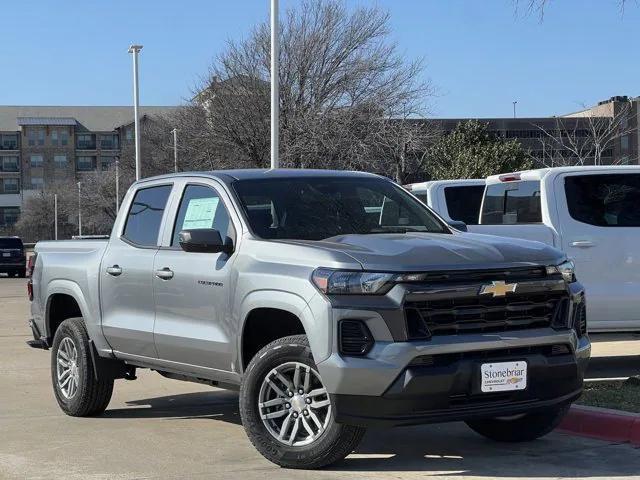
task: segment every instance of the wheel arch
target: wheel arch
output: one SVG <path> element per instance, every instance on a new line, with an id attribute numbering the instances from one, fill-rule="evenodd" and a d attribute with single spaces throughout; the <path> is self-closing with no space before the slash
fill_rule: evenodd
<path id="1" fill-rule="evenodd" d="M 307 336 L 315 360 L 319 361 L 326 357 L 328 346 L 328 332 L 319 327 L 306 301 L 301 297 L 292 293 L 274 290 L 260 290 L 249 295 L 243 300 L 240 316 L 241 321 L 237 344 L 237 364 L 241 373 L 245 370 L 252 357 L 264 346 L 272 341 L 289 335 L 302 334 Z M 258 343 L 246 340 L 256 340 L 251 336 L 254 331 L 258 326 Z"/>

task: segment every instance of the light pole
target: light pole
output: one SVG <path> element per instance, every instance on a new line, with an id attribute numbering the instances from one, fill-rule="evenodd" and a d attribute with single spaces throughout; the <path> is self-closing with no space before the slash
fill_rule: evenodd
<path id="1" fill-rule="evenodd" d="M 279 168 L 279 36 L 278 13 L 278 0 L 271 0 L 271 65 L 270 69 L 271 77 L 271 169 Z"/>
<path id="2" fill-rule="evenodd" d="M 54 239 L 58 241 L 58 209 L 57 194 L 54 194 Z"/>
<path id="3" fill-rule="evenodd" d="M 140 165 L 140 135 L 139 116 L 138 112 L 139 106 L 139 95 L 138 72 L 138 54 L 143 47 L 142 45 L 137 45 L 133 44 L 129 48 L 127 52 L 133 54 L 133 88 L 134 110 L 134 121 L 135 143 L 136 180 L 140 179 L 141 170 Z"/>
<path id="4" fill-rule="evenodd" d="M 77 182 L 78 190 L 78 235 L 82 237 L 82 226 L 81 205 L 81 182 Z"/>
<path id="5" fill-rule="evenodd" d="M 516 118 L 516 104 L 518 103 L 517 101 L 513 101 L 512 103 L 513 105 L 513 117 Z"/>
<path id="6" fill-rule="evenodd" d="M 174 170 L 177 174 L 178 170 L 178 159 L 177 138 L 177 130 L 175 127 L 172 131 L 173 135 L 173 141 L 174 161 Z"/>
<path id="7" fill-rule="evenodd" d="M 115 162 L 115 185 L 116 205 L 116 216 L 119 211 L 119 157 L 116 157 Z"/>

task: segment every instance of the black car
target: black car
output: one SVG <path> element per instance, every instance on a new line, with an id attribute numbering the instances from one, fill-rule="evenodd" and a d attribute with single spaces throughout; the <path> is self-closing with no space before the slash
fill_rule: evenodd
<path id="1" fill-rule="evenodd" d="M 18 276 L 22 278 L 26 277 L 26 260 L 23 242 L 19 237 L 0 237 L 0 273 L 6 273 L 10 276 Z"/>

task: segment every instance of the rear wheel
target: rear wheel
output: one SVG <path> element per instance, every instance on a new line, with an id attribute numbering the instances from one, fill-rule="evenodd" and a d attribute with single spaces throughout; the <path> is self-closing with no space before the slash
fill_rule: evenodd
<path id="1" fill-rule="evenodd" d="M 283 467 L 313 469 L 324 467 L 343 459 L 357 446 L 365 432 L 364 428 L 336 423 L 330 399 L 313 359 L 306 335 L 297 335 L 279 339 L 264 347 L 252 360 L 246 372 L 240 392 L 240 412 L 245 430 L 252 443 L 263 456 L 272 462 Z"/>
<path id="2" fill-rule="evenodd" d="M 51 360 L 51 371 L 54 394 L 61 409 L 70 416 L 92 416 L 102 413 L 106 408 L 111 398 L 114 382 L 113 378 L 103 372 L 98 371 L 98 379 L 95 375 L 93 361 L 90 350 L 89 338 L 82 318 L 71 318 L 62 322 L 56 331 L 53 342 Z"/>
<path id="3" fill-rule="evenodd" d="M 546 435 L 555 429 L 559 425 L 566 414 L 570 406 L 568 405 L 513 417 L 504 418 L 484 419 L 468 421 L 467 424 L 472 430 L 492 440 L 502 442 L 520 442 L 531 441 Z"/>

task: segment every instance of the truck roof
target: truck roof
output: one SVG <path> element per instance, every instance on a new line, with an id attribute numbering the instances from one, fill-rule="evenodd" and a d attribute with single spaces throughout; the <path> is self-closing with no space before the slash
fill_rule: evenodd
<path id="1" fill-rule="evenodd" d="M 451 179 L 449 180 L 439 180 L 415 183 L 404 185 L 407 190 L 414 192 L 423 192 L 435 187 L 439 185 L 470 185 L 474 186 L 485 185 L 485 179 Z"/>
<path id="2" fill-rule="evenodd" d="M 486 179 L 487 184 L 491 184 L 500 183 L 505 181 L 524 180 L 541 180 L 549 175 L 555 175 L 564 173 L 579 172 L 598 172 L 605 173 L 609 172 L 613 173 L 620 172 L 635 172 L 640 173 L 640 165 L 609 165 L 605 166 L 577 166 L 555 167 L 527 170 L 517 172 L 505 173 L 491 176 Z"/>
<path id="3" fill-rule="evenodd" d="M 310 169 L 231 169 L 229 170 L 201 171 L 175 173 L 145 178 L 138 181 L 136 184 L 142 183 L 153 180 L 186 176 L 190 177 L 197 176 L 215 178 L 225 183 L 231 183 L 237 180 L 247 180 L 269 178 L 297 178 L 346 176 L 353 177 L 385 178 L 378 175 L 366 172 L 334 170 Z"/>

